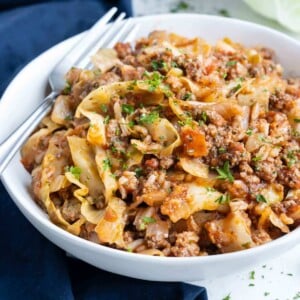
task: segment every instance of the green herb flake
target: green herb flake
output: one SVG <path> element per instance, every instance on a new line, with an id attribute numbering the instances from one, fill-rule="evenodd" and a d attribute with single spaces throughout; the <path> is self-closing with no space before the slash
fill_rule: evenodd
<path id="1" fill-rule="evenodd" d="M 251 243 L 249 242 L 247 242 L 241 245 L 241 246 L 246 249 L 249 249 L 251 247 Z"/>
<path id="2" fill-rule="evenodd" d="M 230 15 L 228 11 L 229 10 L 223 9 L 221 9 L 218 11 L 219 15 L 226 17 L 230 17 Z"/>
<path id="3" fill-rule="evenodd" d="M 164 77 L 160 73 L 156 72 L 154 72 L 151 74 L 146 71 L 143 75 L 147 78 L 145 81 L 148 86 L 148 91 L 153 92 L 160 86 Z"/>
<path id="4" fill-rule="evenodd" d="M 230 292 L 229 294 L 225 296 L 222 300 L 231 300 Z"/>
<path id="5" fill-rule="evenodd" d="M 171 67 L 174 68 L 178 68 L 178 64 L 176 62 L 172 61 L 171 63 Z"/>
<path id="6" fill-rule="evenodd" d="M 155 60 L 151 62 L 151 65 L 152 69 L 156 71 L 160 69 L 166 69 L 167 67 L 167 63 L 162 60 L 156 61 L 158 60 Z"/>
<path id="7" fill-rule="evenodd" d="M 293 274 L 292 273 L 288 273 L 285 275 L 289 276 L 293 276 Z"/>
<path id="8" fill-rule="evenodd" d="M 217 166 L 216 170 L 219 175 L 217 178 L 223 180 L 227 180 L 232 183 L 234 180 L 234 178 L 230 170 L 229 165 L 229 161 L 225 161 L 225 162 L 222 168 L 218 167 Z"/>
<path id="9" fill-rule="evenodd" d="M 223 154 L 226 153 L 227 150 L 225 148 L 221 147 L 219 149 L 218 147 L 218 152 L 219 154 Z"/>
<path id="10" fill-rule="evenodd" d="M 226 79 L 228 75 L 227 73 L 224 73 L 222 76 L 223 79 Z"/>
<path id="11" fill-rule="evenodd" d="M 110 117 L 111 116 L 106 116 L 103 121 L 103 124 L 107 125 L 109 123 Z"/>
<path id="12" fill-rule="evenodd" d="M 108 106 L 106 104 L 102 104 L 101 103 L 100 108 L 103 113 L 107 113 L 108 111 Z"/>
<path id="13" fill-rule="evenodd" d="M 215 189 L 211 187 L 206 187 L 206 191 L 209 193 L 212 192 L 216 192 L 216 189 Z"/>
<path id="14" fill-rule="evenodd" d="M 237 61 L 231 60 L 233 61 L 229 61 L 226 63 L 226 67 L 231 67 L 236 65 L 237 63 Z"/>
<path id="15" fill-rule="evenodd" d="M 138 177 L 138 178 L 142 176 L 143 174 L 143 169 L 139 167 L 134 170 L 136 177 Z"/>
<path id="16" fill-rule="evenodd" d="M 297 295 L 296 293 L 292 299 L 295 300 L 300 299 L 300 292 L 297 292 Z"/>
<path id="17" fill-rule="evenodd" d="M 296 123 L 300 123 L 300 118 L 294 118 L 294 122 Z"/>
<path id="18" fill-rule="evenodd" d="M 139 122 L 146 124 L 152 124 L 159 119 L 159 113 L 156 111 L 152 111 L 154 112 L 151 112 L 147 114 L 142 114 L 139 119 Z"/>
<path id="19" fill-rule="evenodd" d="M 202 111 L 200 116 L 201 120 L 205 123 L 207 123 L 208 119 L 207 113 L 204 111 Z"/>
<path id="20" fill-rule="evenodd" d="M 69 121 L 73 120 L 73 116 L 71 115 L 67 115 L 64 119 L 64 120 Z"/>
<path id="21" fill-rule="evenodd" d="M 189 7 L 188 3 L 184 2 L 185 1 L 180 1 L 177 5 L 177 6 L 172 9 L 171 8 L 171 12 L 177 12 L 181 10 L 187 10 Z"/>
<path id="22" fill-rule="evenodd" d="M 264 292 L 264 296 L 266 296 L 270 295 L 270 292 Z"/>
<path id="23" fill-rule="evenodd" d="M 133 80 L 135 81 L 132 81 L 132 84 L 131 82 L 127 88 L 127 90 L 132 91 L 130 90 L 134 90 L 134 89 L 137 85 L 137 80 Z"/>
<path id="24" fill-rule="evenodd" d="M 78 181 L 80 178 L 80 176 L 82 172 L 81 168 L 80 168 L 76 166 L 69 166 L 71 167 L 67 167 L 66 170 L 68 172 L 70 172 Z"/>
<path id="25" fill-rule="evenodd" d="M 133 252 L 133 249 L 131 248 L 127 248 L 127 252 Z"/>
<path id="26" fill-rule="evenodd" d="M 232 93 L 233 91 L 234 93 L 241 89 L 242 85 L 239 83 L 232 89 Z"/>
<path id="27" fill-rule="evenodd" d="M 131 128 L 133 128 L 135 124 L 136 123 L 132 120 L 131 119 L 128 123 L 128 126 Z"/>
<path id="28" fill-rule="evenodd" d="M 257 162 L 262 160 L 262 156 L 260 155 L 256 156 L 255 155 L 252 159 L 252 161 Z"/>
<path id="29" fill-rule="evenodd" d="M 182 100 L 186 101 L 187 100 L 191 100 L 192 94 L 193 93 L 187 92 L 184 96 L 183 94 Z"/>
<path id="30" fill-rule="evenodd" d="M 141 230 L 145 230 L 146 229 L 146 225 L 156 223 L 156 220 L 154 218 L 145 216 L 146 217 L 143 217 L 140 224 L 140 228 Z"/>
<path id="31" fill-rule="evenodd" d="M 230 196 L 228 194 L 224 194 L 222 195 L 215 200 L 216 203 L 221 204 L 225 204 L 230 202 Z"/>
<path id="32" fill-rule="evenodd" d="M 295 154 L 295 152 L 293 149 L 292 151 L 288 151 L 287 156 L 287 165 L 290 169 L 298 160 Z"/>
<path id="33" fill-rule="evenodd" d="M 300 137 L 300 132 L 296 130 L 292 130 L 292 136 L 297 138 Z"/>
<path id="34" fill-rule="evenodd" d="M 178 123 L 180 126 L 193 126 L 193 118 L 189 116 L 187 117 L 183 120 L 179 120 Z"/>
<path id="35" fill-rule="evenodd" d="M 250 287 L 254 287 L 256 285 L 252 283 L 251 283 L 247 285 Z"/>
<path id="36" fill-rule="evenodd" d="M 63 93 L 66 94 L 70 94 L 72 87 L 72 85 L 68 82 L 67 81 L 63 90 Z"/>
<path id="37" fill-rule="evenodd" d="M 259 195 L 256 195 L 256 201 L 262 203 L 267 203 L 267 201 L 265 197 L 261 194 L 257 194 Z"/>
<path id="38" fill-rule="evenodd" d="M 122 107 L 122 112 L 126 113 L 127 114 L 132 114 L 134 111 L 135 110 L 133 106 L 129 104 L 122 104 L 121 109 Z"/>
<path id="39" fill-rule="evenodd" d="M 116 154 L 118 152 L 117 148 L 113 145 L 111 145 L 110 149 L 112 153 Z"/>
<path id="40" fill-rule="evenodd" d="M 111 169 L 111 163 L 109 159 L 110 158 L 106 158 L 104 159 L 103 159 L 102 163 L 103 171 L 106 171 Z"/>
<path id="41" fill-rule="evenodd" d="M 142 222 L 145 224 L 151 224 L 156 223 L 156 219 L 155 219 L 151 217 L 146 217 L 146 216 L 142 218 Z"/>
<path id="42" fill-rule="evenodd" d="M 255 278 L 255 271 L 251 271 L 249 274 L 249 278 L 250 280 L 254 280 Z"/>
<path id="43" fill-rule="evenodd" d="M 253 129 L 252 128 L 248 128 L 246 131 L 246 133 L 249 137 L 250 136 L 253 134 Z"/>

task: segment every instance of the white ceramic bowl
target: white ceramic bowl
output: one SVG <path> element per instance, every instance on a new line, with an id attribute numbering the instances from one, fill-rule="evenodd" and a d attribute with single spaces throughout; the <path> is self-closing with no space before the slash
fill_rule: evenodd
<path id="1" fill-rule="evenodd" d="M 251 249 L 233 253 L 202 257 L 175 258 L 169 257 L 155 257 L 124 252 L 90 242 L 70 234 L 50 222 L 47 215 L 36 205 L 31 196 L 30 191 L 31 177 L 24 169 L 19 160 L 19 155 L 17 155 L 2 176 L 2 180 L 15 203 L 26 217 L 44 236 L 57 245 L 80 259 L 100 268 L 116 273 L 142 279 L 164 281 L 189 281 L 212 278 L 234 272 L 258 263 L 262 263 L 280 254 L 297 244 L 300 240 L 300 228 L 270 243 Z M 300 43 L 282 34 L 270 29 L 250 23 L 232 19 L 213 16 L 183 14 L 161 15 L 136 18 L 135 21 L 141 24 L 138 36 L 144 36 L 155 29 L 164 29 L 188 36 L 201 36 L 210 42 L 214 42 L 222 37 L 227 36 L 246 45 L 263 45 L 272 48 L 276 51 L 278 60 L 290 75 L 300 75 Z M 5 92 L 0 103 L 0 141 L 26 117 L 41 100 L 44 96 L 49 72 L 65 51 L 77 40 L 78 36 L 67 40 L 50 49 L 35 59 L 22 70 L 11 83 Z M 11 220 L 12 227 L 15 222 Z"/>

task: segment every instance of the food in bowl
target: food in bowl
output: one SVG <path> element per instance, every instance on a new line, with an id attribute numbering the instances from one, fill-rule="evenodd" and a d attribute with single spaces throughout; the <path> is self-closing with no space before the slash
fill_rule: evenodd
<path id="1" fill-rule="evenodd" d="M 50 115 L 44 119 L 22 149 L 22 163 L 32 175 L 32 190 L 37 203 L 46 211 L 53 222 L 71 233 L 100 244 L 136 253 L 165 256 L 201 256 L 242 250 L 266 243 L 287 233 L 299 225 L 300 215 L 300 179 L 299 160 L 300 112 L 299 108 L 300 83 L 298 79 L 283 79 L 281 66 L 275 62 L 273 51 L 262 47 L 247 48 L 226 38 L 217 42 L 214 46 L 199 38 L 188 38 L 161 31 L 154 31 L 146 38 L 138 40 L 133 49 L 130 44 L 117 43 L 114 49 L 101 49 L 92 59 L 94 66 L 92 70 L 71 69 L 66 76 L 66 86 L 57 99 Z"/>

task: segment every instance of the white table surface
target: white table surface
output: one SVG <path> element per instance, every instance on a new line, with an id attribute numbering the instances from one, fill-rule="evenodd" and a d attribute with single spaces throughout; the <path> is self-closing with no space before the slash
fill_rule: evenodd
<path id="1" fill-rule="evenodd" d="M 225 300 L 293 300 L 300 299 L 300 240 L 299 245 L 274 260 L 266 261 L 264 265 L 257 265 L 253 261 L 253 267 L 238 274 L 232 274 L 228 269 L 228 276 L 223 277 L 210 280 L 204 280 L 191 283 L 202 286 L 207 288 L 209 300 L 223 300 L 227 295 L 231 295 Z M 245 4 L 239 0 L 206 0 L 184 0 L 187 5 L 187 9 L 180 10 L 177 12 L 197 12 L 207 14 L 220 14 L 221 10 L 228 12 L 229 16 L 255 22 L 272 27 L 300 40 L 300 34 L 290 32 L 275 22 L 264 18 L 254 12 Z M 179 0 L 133 0 L 133 11 L 134 15 L 140 15 L 162 13 L 166 13 L 177 7 Z M 254 279 L 250 279 L 250 273 L 254 274 Z"/>

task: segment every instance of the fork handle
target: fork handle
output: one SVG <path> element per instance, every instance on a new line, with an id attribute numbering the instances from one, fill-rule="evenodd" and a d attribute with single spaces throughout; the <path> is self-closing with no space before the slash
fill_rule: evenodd
<path id="1" fill-rule="evenodd" d="M 12 134 L 5 139 L 3 143 L 0 144 L 0 177 L 3 172 L 10 161 L 28 137 L 50 110 L 53 103 L 58 94 L 56 92 L 52 91 L 43 101 L 41 104 Z"/>

